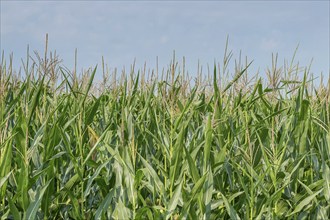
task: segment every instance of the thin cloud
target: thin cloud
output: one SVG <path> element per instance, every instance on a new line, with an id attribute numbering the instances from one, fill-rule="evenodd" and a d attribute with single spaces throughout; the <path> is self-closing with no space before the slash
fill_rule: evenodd
<path id="1" fill-rule="evenodd" d="M 260 46 L 261 49 L 267 52 L 272 52 L 278 49 L 279 43 L 279 41 L 273 38 L 264 39 L 266 38 L 262 39 Z"/>
<path id="2" fill-rule="evenodd" d="M 327 68 L 329 53 L 329 18 L 328 11 L 329 3 L 283 2 L 228 2 L 224 1 L 216 2 L 175 2 L 171 1 L 161 2 L 85 2 L 39 2 L 1 2 L 1 47 L 8 51 L 13 51 L 17 57 L 25 56 L 25 45 L 30 44 L 43 46 L 45 34 L 48 33 L 51 47 L 59 51 L 65 62 L 73 62 L 74 48 L 78 48 L 79 58 L 79 63 L 84 65 L 99 63 L 103 54 L 113 66 L 129 65 L 135 57 L 139 60 L 144 59 L 154 60 L 156 56 L 164 59 L 163 63 L 167 64 L 174 50 L 179 54 L 186 56 L 194 71 L 198 59 L 208 62 L 222 59 L 223 52 L 227 35 L 231 36 L 229 47 L 234 49 L 234 56 L 238 56 L 240 48 L 251 59 L 255 60 L 254 65 L 258 67 L 267 63 L 271 59 L 270 52 L 278 52 L 284 56 L 291 55 L 297 43 L 301 43 L 303 57 L 314 57 L 315 63 L 320 61 L 319 68 Z"/>

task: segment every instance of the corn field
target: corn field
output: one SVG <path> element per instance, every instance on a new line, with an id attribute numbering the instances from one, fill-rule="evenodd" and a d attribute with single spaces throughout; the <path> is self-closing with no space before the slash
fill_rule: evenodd
<path id="1" fill-rule="evenodd" d="M 236 219 L 330 219 L 330 213 L 330 79 L 324 78 L 317 87 L 308 68 L 302 68 L 293 61 L 279 66 L 275 55 L 271 66 L 266 72 L 267 80 L 257 76 L 249 78 L 247 73 L 250 63 L 236 62 L 233 71 L 229 69 L 232 53 L 226 50 L 222 64 L 215 65 L 205 74 L 198 71 L 193 79 L 185 69 L 185 64 L 174 57 L 167 70 L 148 70 L 144 68 L 138 70 L 132 65 L 129 71 L 111 72 L 103 65 L 83 71 L 80 75 L 62 66 L 56 54 L 48 53 L 46 48 L 45 57 L 28 55 L 19 74 L 13 70 L 12 57 L 7 62 L 2 53 L 0 83 L 0 219 Z M 93 78 L 103 72 L 103 79 L 99 82 Z"/>

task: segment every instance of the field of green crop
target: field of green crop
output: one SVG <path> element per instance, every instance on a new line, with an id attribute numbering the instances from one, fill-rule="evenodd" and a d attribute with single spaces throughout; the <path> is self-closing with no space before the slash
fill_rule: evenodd
<path id="1" fill-rule="evenodd" d="M 21 77 L 13 71 L 12 58 L 6 61 L 2 54 L 0 80 L 0 219 L 207 219 L 330 219 L 330 88 L 328 75 L 318 86 L 314 86 L 309 68 L 302 68 L 293 61 L 278 66 L 275 55 L 272 64 L 265 74 L 265 79 L 248 77 L 249 65 L 239 61 L 230 69 L 231 53 L 226 52 L 222 63 L 212 66 L 205 75 L 199 72 L 191 78 L 184 68 L 184 62 L 172 60 L 167 71 L 136 70 L 133 65 L 130 71 L 118 73 L 109 71 L 102 65 L 79 74 L 64 68 L 55 55 L 48 55 L 47 49 L 44 57 L 29 58 L 22 64 Z M 95 80 L 95 75 L 103 73 L 103 80 Z"/>

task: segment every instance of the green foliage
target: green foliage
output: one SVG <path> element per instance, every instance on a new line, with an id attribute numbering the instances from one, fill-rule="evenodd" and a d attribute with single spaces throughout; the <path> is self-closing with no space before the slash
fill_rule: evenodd
<path id="1" fill-rule="evenodd" d="M 289 74 L 285 80 L 278 80 L 275 74 L 268 85 L 256 78 L 251 84 L 244 82 L 248 65 L 236 68 L 233 80 L 227 82 L 214 65 L 213 78 L 204 85 L 199 78 L 193 86 L 184 76 L 185 72 L 178 72 L 174 59 L 167 75 L 146 82 L 145 72 L 139 70 L 136 75 L 133 67 L 129 77 L 123 75 L 118 84 L 116 78 L 109 87 L 104 86 L 99 92 L 93 83 L 96 69 L 88 70 L 79 80 L 76 75 L 50 61 L 40 60 L 40 64 L 34 64 L 29 70 L 28 61 L 25 67 L 26 77 L 18 80 L 12 71 L 11 64 L 7 67 L 4 61 L 1 66 L 0 92 L 0 216 L 4 219 L 217 219 L 279 219 L 283 218 L 298 219 L 327 219 L 330 215 L 330 127 L 329 85 L 311 91 L 306 71 L 302 82 L 292 80 Z M 231 52 L 224 60 L 223 71 L 226 76 Z"/>

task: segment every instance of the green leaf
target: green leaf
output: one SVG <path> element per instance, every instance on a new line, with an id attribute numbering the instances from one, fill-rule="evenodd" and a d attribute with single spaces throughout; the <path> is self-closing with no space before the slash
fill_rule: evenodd
<path id="1" fill-rule="evenodd" d="M 244 73 L 252 63 L 253 61 L 251 62 L 247 65 L 245 69 L 243 69 L 240 73 L 236 74 L 236 75 L 232 81 L 227 85 L 223 91 L 224 94 L 238 79 L 244 74 Z"/>
<path id="2" fill-rule="evenodd" d="M 152 178 L 156 185 L 157 189 L 160 194 L 164 194 L 164 186 L 162 182 L 156 172 L 150 164 L 140 155 L 139 155 L 141 160 L 143 164 L 147 169 L 148 172 Z"/>
<path id="3" fill-rule="evenodd" d="M 191 156 L 186 148 L 187 147 L 183 147 L 185 151 L 186 157 L 187 159 L 190 172 L 190 173 L 192 176 L 192 178 L 195 184 L 200 178 L 199 173 L 194 161 L 193 160 Z"/>
<path id="4" fill-rule="evenodd" d="M 91 77 L 90 75 L 89 80 L 87 84 L 86 90 L 84 92 L 84 96 L 79 106 L 82 107 L 84 106 L 82 105 L 84 105 L 90 89 L 92 85 L 92 83 L 94 79 L 95 74 L 97 69 L 97 65 L 92 72 Z"/>
<path id="5" fill-rule="evenodd" d="M 112 157 L 110 158 L 97 168 L 95 172 L 93 173 L 92 177 L 89 178 L 84 192 L 84 196 L 85 198 L 89 195 L 92 185 L 92 184 L 94 180 L 99 174 L 102 169 L 107 165 L 112 158 Z"/>
<path id="6" fill-rule="evenodd" d="M 15 220 L 20 220 L 21 218 L 21 214 L 18 210 L 13 200 L 11 200 L 13 199 L 8 197 L 9 207 L 10 208 L 10 212 L 13 216 Z"/>
<path id="7" fill-rule="evenodd" d="M 228 201 L 226 197 L 221 193 L 223 199 L 227 212 L 229 215 L 231 219 L 240 220 L 240 218 L 237 212 L 233 207 Z"/>
<path id="8" fill-rule="evenodd" d="M 179 200 L 181 195 L 182 185 L 182 179 L 181 181 L 174 191 L 174 193 L 172 197 L 169 202 L 168 207 L 168 209 L 166 219 L 169 219 L 171 215 L 177 206 Z"/>
<path id="9" fill-rule="evenodd" d="M 211 120 L 211 116 L 209 113 L 208 118 L 205 133 L 205 141 L 204 150 L 203 155 L 204 153 L 203 164 L 203 174 L 205 174 L 210 165 L 210 156 L 212 140 L 212 129 Z"/>
<path id="10" fill-rule="evenodd" d="M 12 171 L 10 171 L 7 175 L 1 178 L 0 179 L 0 189 L 2 187 L 9 177 L 11 175 Z"/>
<path id="11" fill-rule="evenodd" d="M 39 80 L 39 85 L 37 89 L 36 91 L 35 89 L 34 96 L 33 94 L 31 105 L 29 106 L 28 125 L 32 122 L 31 121 L 32 117 L 35 112 L 36 106 L 37 108 L 38 103 L 41 99 L 40 100 L 41 91 L 44 85 L 44 80 L 46 75 L 45 74 L 40 82 Z"/>
<path id="12" fill-rule="evenodd" d="M 323 174 L 322 174 L 324 181 L 325 179 L 324 184 L 324 196 L 328 203 L 330 203 L 330 170 L 328 165 L 324 163 L 323 166 Z M 330 137 L 330 134 L 329 135 Z"/>
<path id="13" fill-rule="evenodd" d="M 102 214 L 107 211 L 108 208 L 113 198 L 114 190 L 114 188 L 110 190 L 110 191 L 101 203 L 99 207 L 98 208 L 95 213 L 95 217 L 94 219 L 96 220 L 101 219 Z"/>
<path id="14" fill-rule="evenodd" d="M 322 189 L 318 191 L 311 195 L 310 195 L 304 199 L 296 205 L 294 211 L 291 213 L 286 216 L 288 217 L 295 214 L 299 212 L 307 205 L 311 203 L 314 198 L 324 189 Z"/>
<path id="15" fill-rule="evenodd" d="M 52 179 L 48 181 L 42 188 L 38 190 L 35 200 L 29 206 L 26 212 L 26 216 L 25 214 L 26 219 L 35 219 L 37 212 L 39 208 L 44 194 L 48 186 Z"/>

